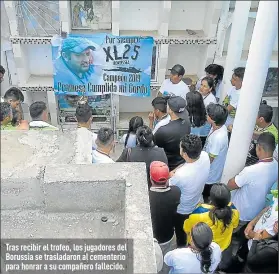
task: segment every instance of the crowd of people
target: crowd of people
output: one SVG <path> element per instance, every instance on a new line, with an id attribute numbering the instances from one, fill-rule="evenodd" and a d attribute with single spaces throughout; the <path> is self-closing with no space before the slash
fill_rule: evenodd
<path id="1" fill-rule="evenodd" d="M 171 69 L 170 79 L 165 80 L 153 101 L 149 115 L 149 125 L 145 125 L 142 117 L 135 116 L 130 120 L 128 130 L 120 141 L 123 145 L 123 150 L 116 162 L 145 162 L 146 168 L 152 225 L 155 242 L 160 247 L 156 262 L 163 258 L 164 264 L 158 264 L 158 273 L 212 273 L 216 271 L 227 272 L 251 272 L 278 273 L 278 192 L 277 188 L 278 172 L 278 130 L 272 122 L 273 116 L 272 107 L 263 102 L 259 107 L 258 116 L 255 122 L 255 128 L 244 169 L 228 182 L 220 183 L 227 154 L 245 71 L 241 66 L 233 71 L 231 82 L 232 86 L 223 102 L 220 101 L 220 84 L 223 78 L 223 67 L 213 63 L 205 68 L 205 76 L 198 81 L 195 90 L 191 92 L 183 80 L 185 69 L 179 63 Z M 1 103 L 1 129 L 37 129 L 58 130 L 49 124 L 46 105 L 42 102 L 35 102 L 29 108 L 32 121 L 28 124 L 24 121 L 20 105 L 24 98 L 20 90 L 14 87 L 7 91 Z M 92 133 L 92 163 L 115 163 L 110 155 L 115 145 L 114 133 L 112 129 L 103 127 L 97 133 Z M 91 131 L 92 110 L 86 102 L 76 108 L 77 127 Z"/>

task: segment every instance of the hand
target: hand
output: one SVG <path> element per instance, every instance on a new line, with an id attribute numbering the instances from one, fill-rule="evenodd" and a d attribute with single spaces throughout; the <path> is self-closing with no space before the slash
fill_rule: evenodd
<path id="1" fill-rule="evenodd" d="M 252 234 L 250 233 L 254 231 L 253 230 L 254 226 L 253 226 L 252 222 L 249 222 L 249 223 L 246 228 L 244 232 L 246 238 L 249 239 L 251 238 L 248 236 Z"/>
<path id="2" fill-rule="evenodd" d="M 273 229 L 276 235 L 278 232 L 278 222 L 277 220 L 274 224 Z"/>
<path id="3" fill-rule="evenodd" d="M 255 240 L 259 240 L 257 241 L 261 240 L 263 235 L 262 236 L 263 230 L 257 230 L 259 231 L 255 232 L 255 234 L 253 238 Z"/>
<path id="4" fill-rule="evenodd" d="M 154 113 L 152 112 L 150 112 L 148 116 L 149 120 L 153 122 L 154 120 Z"/>
<path id="5" fill-rule="evenodd" d="M 228 125 L 227 129 L 230 133 L 231 131 L 232 133 L 233 125 Z"/>

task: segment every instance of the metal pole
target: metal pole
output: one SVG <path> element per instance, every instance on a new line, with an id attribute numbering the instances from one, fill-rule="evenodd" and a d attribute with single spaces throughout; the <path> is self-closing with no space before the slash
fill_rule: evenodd
<path id="1" fill-rule="evenodd" d="M 231 87 L 230 79 L 231 79 L 233 69 L 238 66 L 239 62 L 241 59 L 242 51 L 246 33 L 246 29 L 249 17 L 249 13 L 251 4 L 251 1 L 236 1 L 235 9 L 233 15 L 233 19 L 230 36 L 227 54 L 226 60 L 224 68 L 225 68 L 224 73 L 223 82 L 221 87 L 220 102 L 222 102 L 226 96 L 227 92 Z"/>
<path id="2" fill-rule="evenodd" d="M 252 38 L 243 82 L 231 138 L 225 165 L 222 178 L 222 183 L 227 184 L 229 179 L 233 177 L 241 171 L 244 167 L 252 136 L 258 111 L 269 66 L 269 64 L 278 30 L 278 1 L 260 1 L 255 24 Z"/>

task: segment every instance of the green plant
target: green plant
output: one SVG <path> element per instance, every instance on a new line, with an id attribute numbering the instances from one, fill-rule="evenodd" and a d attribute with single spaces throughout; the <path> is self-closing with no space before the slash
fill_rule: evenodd
<path id="1" fill-rule="evenodd" d="M 272 194 L 274 198 L 278 199 L 278 189 L 274 190 L 271 190 L 271 194 Z M 278 211 L 278 203 L 275 210 Z"/>

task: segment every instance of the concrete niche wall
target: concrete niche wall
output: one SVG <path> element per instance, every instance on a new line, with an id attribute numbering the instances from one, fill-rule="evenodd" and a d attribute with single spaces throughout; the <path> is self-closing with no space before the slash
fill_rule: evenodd
<path id="1" fill-rule="evenodd" d="M 33 75 L 44 76 L 48 76 L 52 77 L 53 71 L 52 59 L 51 44 L 46 44 L 32 45 L 28 44 L 30 45 L 23 45 L 24 50 L 28 60 L 29 70 L 30 74 Z M 40 64 L 44 64 L 45 65 L 40 65 Z"/>
<path id="2" fill-rule="evenodd" d="M 180 64 L 184 66 L 186 75 L 196 75 L 198 71 L 200 62 L 200 57 L 202 53 L 206 50 L 206 46 L 194 45 L 188 45 L 184 44 L 186 45 L 170 45 L 169 48 L 169 56 L 167 64 L 167 68 L 171 68 L 172 66 L 176 64 Z M 167 71 L 167 74 L 169 74 L 169 71 Z"/>
<path id="3" fill-rule="evenodd" d="M 120 1 L 120 7 L 119 9 L 120 13 L 119 17 L 120 21 L 120 25 L 119 26 L 120 30 L 133 30 L 138 31 L 136 30 L 149 31 L 157 31 L 159 15 L 158 12 L 160 9 L 160 1 Z"/>
<path id="4" fill-rule="evenodd" d="M 170 15 L 169 30 L 181 30 L 185 31 L 186 29 L 197 30 L 202 30 L 206 11 L 206 5 L 207 1 L 172 1 L 171 11 Z"/>

